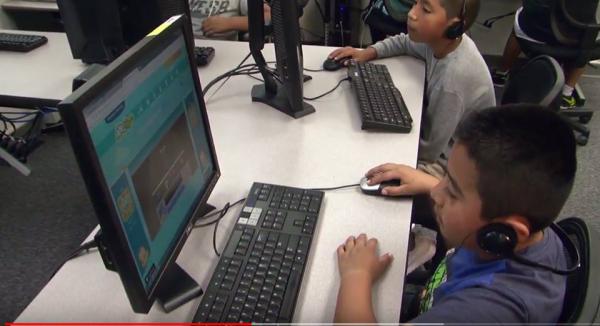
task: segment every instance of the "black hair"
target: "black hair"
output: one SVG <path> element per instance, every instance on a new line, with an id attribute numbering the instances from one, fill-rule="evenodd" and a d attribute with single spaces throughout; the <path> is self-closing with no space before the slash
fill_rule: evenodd
<path id="1" fill-rule="evenodd" d="M 456 132 L 456 142 L 466 147 L 469 156 L 474 161 L 478 171 L 477 187 L 482 203 L 482 217 L 489 220 L 515 214 L 527 218 L 532 232 L 536 232 L 550 225 L 559 214 L 572 188 L 576 170 L 576 145 L 573 133 L 567 123 L 555 112 L 538 105 L 526 104 L 515 104 L 486 109 L 469 114 L 458 126 Z"/>
<path id="2" fill-rule="evenodd" d="M 441 5 L 446 11 L 448 20 L 456 17 L 460 18 L 460 16 L 464 4 L 464 18 L 465 24 L 464 31 L 467 31 L 472 25 L 475 21 L 478 15 L 480 8 L 480 0 L 440 0 Z"/>

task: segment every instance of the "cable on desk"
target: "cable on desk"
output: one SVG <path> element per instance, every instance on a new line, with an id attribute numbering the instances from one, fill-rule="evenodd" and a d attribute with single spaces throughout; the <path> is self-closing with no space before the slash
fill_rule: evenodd
<path id="1" fill-rule="evenodd" d="M 308 188 L 308 190 L 319 191 L 329 191 L 347 188 L 351 188 L 360 186 L 360 184 L 356 183 L 358 184 L 351 184 L 340 186 L 331 187 L 325 188 Z"/>
<path id="2" fill-rule="evenodd" d="M 238 69 L 242 68 L 244 63 L 251 55 L 251 53 L 248 53 L 238 65 L 233 69 L 219 76 L 218 76 L 206 85 L 203 90 L 203 95 L 206 95 L 208 91 L 215 83 L 224 78 L 227 78 L 222 84 L 219 88 L 220 89 Z M 256 66 L 255 64 L 252 65 Z"/>
<path id="3" fill-rule="evenodd" d="M 313 69 L 307 68 L 303 68 L 303 70 L 311 72 L 323 72 L 324 70 L 323 68 L 319 69 Z"/>
<path id="4" fill-rule="evenodd" d="M 64 265 L 64 264 L 70 260 L 79 256 L 85 251 L 86 255 L 89 251 L 97 246 L 96 242 L 94 240 L 90 240 L 90 241 L 84 243 L 70 254 L 51 274 L 48 280 L 52 279 L 56 274 Z"/>
<path id="5" fill-rule="evenodd" d="M 342 79 L 337 83 L 335 87 L 328 91 L 320 95 L 313 97 L 303 97 L 304 100 L 315 100 L 325 96 L 331 93 L 337 89 L 341 84 L 341 83 L 345 81 L 349 81 L 350 79 L 351 78 L 347 77 L 343 79 Z"/>
<path id="6" fill-rule="evenodd" d="M 218 226 L 221 219 L 226 215 L 230 208 L 239 204 L 243 202 L 247 198 L 243 198 L 231 204 L 227 202 L 222 209 L 208 214 L 198 218 L 196 222 L 200 220 L 205 220 L 209 218 L 215 216 L 219 216 L 217 218 L 209 222 L 199 224 L 195 222 L 193 228 L 197 228 L 209 226 L 214 224 L 213 239 L 212 238 L 213 245 L 213 249 L 217 257 L 220 257 L 220 254 L 217 248 L 216 243 L 216 238 Z"/>

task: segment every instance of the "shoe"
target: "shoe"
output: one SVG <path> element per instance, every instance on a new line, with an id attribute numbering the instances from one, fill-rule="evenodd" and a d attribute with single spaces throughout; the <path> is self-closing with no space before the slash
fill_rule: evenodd
<path id="1" fill-rule="evenodd" d="M 562 95 L 560 107 L 560 109 L 564 110 L 571 109 L 575 108 L 577 104 L 575 97 L 571 95 L 572 96 L 568 96 Z"/>
<path id="2" fill-rule="evenodd" d="M 495 86 L 504 86 L 506 83 L 508 76 L 508 72 L 506 71 L 501 71 L 495 68 L 494 67 L 491 72 L 492 81 Z"/>

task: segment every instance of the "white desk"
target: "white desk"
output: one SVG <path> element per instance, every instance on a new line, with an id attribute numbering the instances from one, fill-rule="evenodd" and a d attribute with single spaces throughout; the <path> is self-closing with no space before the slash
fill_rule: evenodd
<path id="1" fill-rule="evenodd" d="M 19 106 L 23 103 L 30 103 L 34 105 L 46 105 L 51 106 L 55 105 L 71 93 L 73 79 L 87 67 L 79 60 L 73 60 L 66 34 L 61 33 L 30 31 L 0 30 L 2 32 L 43 35 L 48 38 L 48 42 L 40 47 L 29 52 L 25 53 L 6 51 L 0 51 L 0 104 L 10 106 Z"/>
<path id="2" fill-rule="evenodd" d="M 218 93 L 208 100 L 207 107 L 222 175 L 208 202 L 218 207 L 246 196 L 252 182 L 259 181 L 301 187 L 322 187 L 356 183 L 367 169 L 384 162 L 400 162 L 414 166 L 416 162 L 424 79 L 424 64 L 414 59 L 405 57 L 381 60 L 388 65 L 413 117 L 413 131 L 409 134 L 378 133 L 361 131 L 357 106 L 347 82 L 331 94 L 313 103 L 317 113 L 295 120 L 265 105 L 251 102 L 249 89 L 258 82 L 245 76 L 233 77 Z M 326 192 L 294 317 L 295 322 L 332 322 L 339 281 L 335 249 L 349 236 L 364 232 L 379 239 L 381 252 L 392 252 L 396 259 L 374 291 L 374 306 L 379 322 L 398 322 L 404 278 L 411 207 L 411 200 L 365 196 L 357 189 Z M 167 315 L 156 303 L 148 315 L 133 314 L 120 281 L 116 273 L 105 270 L 98 253 L 94 252 L 68 262 L 18 318 L 17 322 L 50 321 L 144 322 L 191 321 L 201 298 L 188 303 Z M 193 231 L 179 256 L 178 263 L 205 288 L 217 261 L 212 249 L 212 227 Z M 199 41 L 197 45 L 210 45 L 216 48 L 216 57 L 208 67 L 198 69 L 203 85 L 215 76 L 237 65 L 248 51 L 247 43 L 208 41 Z M 305 84 L 305 95 L 317 95 L 334 86 L 346 73 L 345 71 L 309 73 L 315 78 Z M 318 68 L 332 48 L 305 46 L 305 68 Z M 237 206 L 220 224 L 217 241 L 219 248 L 223 247 L 241 208 Z M 264 52 L 267 60 L 274 59 L 273 47 L 269 45 Z"/>

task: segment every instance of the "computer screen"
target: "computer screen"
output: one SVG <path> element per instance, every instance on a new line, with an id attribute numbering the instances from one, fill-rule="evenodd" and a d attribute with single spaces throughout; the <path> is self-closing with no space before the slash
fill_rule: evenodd
<path id="1" fill-rule="evenodd" d="M 98 80 L 92 80 L 59 105 L 84 177 L 91 177 L 87 185 L 98 215 L 103 233 L 112 247 L 111 254 L 123 258 L 129 269 L 118 268 L 126 287 L 137 287 L 135 292 L 149 299 L 169 261 L 173 262 L 189 230 L 198 206 L 205 202 L 219 174 L 218 168 L 196 70 L 191 64 L 190 45 L 184 33 L 170 33 L 148 39 L 146 43 L 129 51 L 108 67 Z M 89 139 L 87 146 L 81 143 L 82 139 Z M 83 121 L 74 119 L 77 114 Z"/>

